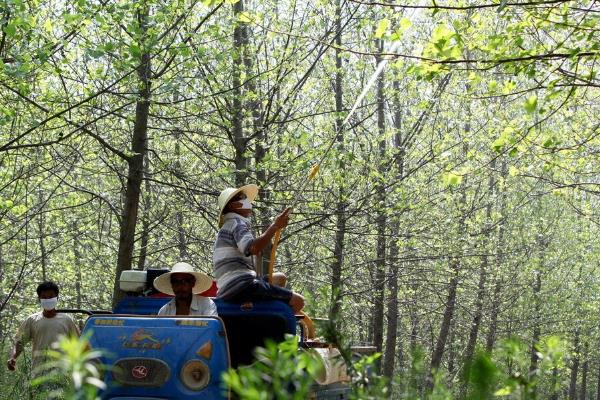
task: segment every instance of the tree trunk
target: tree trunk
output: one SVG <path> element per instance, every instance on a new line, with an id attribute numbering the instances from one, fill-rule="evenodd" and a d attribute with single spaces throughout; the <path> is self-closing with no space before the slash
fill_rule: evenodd
<path id="1" fill-rule="evenodd" d="M 251 112 L 253 133 L 251 137 L 254 141 L 254 162 L 256 173 L 256 182 L 259 187 L 259 197 L 263 205 L 267 205 L 265 211 L 269 210 L 268 203 L 269 205 L 270 191 L 266 188 L 268 181 L 268 171 L 264 168 L 262 164 L 267 154 L 267 149 L 265 146 L 267 136 L 264 124 L 265 113 L 255 80 L 250 78 L 245 84 L 249 93 L 257 94 L 248 99 L 246 107 Z M 242 33 L 244 45 L 243 54 L 243 59 L 246 76 L 257 76 L 258 74 L 254 69 L 254 64 L 250 56 L 249 47 L 251 32 L 247 24 L 244 23 Z M 259 265 L 256 265 L 256 273 L 263 275 L 268 273 L 272 244 L 270 241 L 262 251 L 262 256 L 257 258 Z M 271 216 L 266 212 L 261 212 L 260 217 L 262 227 L 261 231 L 266 230 L 271 222 Z"/>
<path id="2" fill-rule="evenodd" d="M 579 364 L 580 360 L 579 349 L 579 332 L 578 328 L 575 332 L 574 345 L 574 356 L 572 362 L 570 381 L 569 390 L 569 400 L 577 400 L 577 383 Z"/>
<path id="3" fill-rule="evenodd" d="M 182 211 L 177 211 L 175 215 L 175 220 L 177 236 L 176 239 L 177 247 L 179 251 L 179 256 L 180 260 L 188 260 L 187 242 L 186 233 L 184 227 L 184 217 Z M 182 133 L 180 129 L 175 130 L 175 137 L 176 141 L 175 146 L 175 157 L 176 155 L 175 172 L 176 176 L 181 176 L 181 162 L 180 158 L 181 154 L 181 148 L 180 141 Z"/>
<path id="4" fill-rule="evenodd" d="M 384 358 L 383 375 L 388 378 L 391 386 L 391 380 L 394 375 L 399 319 L 398 296 L 399 249 L 397 241 L 399 237 L 400 227 L 399 221 L 396 218 L 391 225 L 391 236 L 389 258 L 391 262 L 389 270 L 389 295 L 387 305 L 387 319 L 388 323 Z M 395 110 L 394 121 L 394 146 L 397 153 L 396 162 L 397 180 L 401 180 L 404 174 L 404 166 L 405 162 L 404 145 L 402 135 L 402 125 L 401 106 L 399 98 L 400 89 L 398 80 L 396 78 L 393 83 L 394 93 L 394 106 Z M 398 355 L 400 367 L 401 366 L 402 354 L 402 350 L 400 346 Z"/>
<path id="5" fill-rule="evenodd" d="M 449 282 L 448 291 L 445 304 L 445 308 L 442 322 L 439 334 L 437 338 L 435 348 L 432 354 L 430 366 L 430 370 L 433 372 L 440 367 L 450 329 L 452 319 L 455 311 L 456 299 L 456 295 L 458 284 L 458 262 L 453 260 L 452 267 L 453 275 Z"/>
<path id="6" fill-rule="evenodd" d="M 559 388 L 558 381 L 558 368 L 554 366 L 552 373 L 552 380 L 551 395 L 550 400 L 558 400 L 558 386 Z"/>
<path id="7" fill-rule="evenodd" d="M 534 300 L 534 314 L 533 323 L 534 323 L 531 342 L 530 353 L 530 369 L 529 367 L 530 376 L 533 376 L 538 367 L 538 363 L 539 359 L 538 352 L 536 348 L 541 336 L 541 327 L 539 319 L 539 314 L 541 311 L 540 297 L 541 285 L 541 272 L 537 269 L 534 274 L 535 274 L 533 286 Z"/>
<path id="8" fill-rule="evenodd" d="M 143 210 L 142 225 L 142 229 L 140 237 L 140 248 L 137 266 L 137 270 L 144 270 L 146 265 L 147 249 L 149 240 L 150 216 L 149 214 L 151 205 L 150 192 L 149 167 L 149 163 L 148 154 L 146 154 L 144 160 L 144 187 L 147 195 L 142 197 Z"/>
<path id="9" fill-rule="evenodd" d="M 537 238 L 537 244 L 539 256 L 539 266 L 534 271 L 534 280 L 532 285 L 533 297 L 534 315 L 532 319 L 533 324 L 533 328 L 530 351 L 530 365 L 529 372 L 531 378 L 537 373 L 539 358 L 536 347 L 540 340 L 541 336 L 541 318 L 540 318 L 542 306 L 541 292 L 542 282 L 542 271 L 544 263 L 545 250 L 547 243 L 546 239 L 543 237 L 541 228 Z M 532 390 L 534 395 L 538 389 L 534 386 Z"/>
<path id="10" fill-rule="evenodd" d="M 331 312 L 333 321 L 339 322 L 341 309 L 341 298 L 343 286 L 342 277 L 345 232 L 346 228 L 346 213 L 345 189 L 342 182 L 338 188 L 336 209 L 335 213 L 336 219 L 336 227 L 333 259 L 331 275 L 332 301 L 332 307 Z M 343 110 L 342 64 L 341 49 L 342 44 L 341 35 L 341 7 L 340 0 L 336 0 L 336 35 L 335 61 L 336 65 L 335 82 L 335 106 L 337 118 L 335 122 L 336 140 L 341 148 L 344 143 L 343 121 L 341 117 Z M 343 164 L 339 167 L 343 171 Z"/>
<path id="11" fill-rule="evenodd" d="M 38 192 L 38 202 L 40 206 L 39 212 L 38 223 L 39 244 L 40 250 L 40 258 L 42 270 L 42 281 L 47 281 L 48 279 L 47 273 L 48 267 L 48 256 L 45 244 L 45 220 L 44 213 L 42 209 L 44 202 L 41 189 Z"/>
<path id="12" fill-rule="evenodd" d="M 3 307 L 2 307 L 5 303 L 7 295 L 3 290 L 4 286 L 4 275 L 6 271 L 4 264 L 4 259 L 3 246 L 0 242 L 0 338 L 4 338 L 4 320 L 3 320 L 5 313 L 3 313 Z"/>
<path id="13" fill-rule="evenodd" d="M 491 354 L 496 340 L 498 318 L 500 309 L 501 295 L 503 280 L 499 275 L 503 264 L 505 247 L 506 213 L 506 190 L 500 190 L 500 224 L 498 230 L 497 249 L 498 255 L 496 258 L 495 270 L 498 271 L 493 278 L 495 279 L 490 312 L 490 324 L 486 338 L 486 352 Z M 502 159 L 501 176 L 504 181 L 508 175 L 508 168 L 506 158 Z"/>
<path id="14" fill-rule="evenodd" d="M 378 352 L 382 352 L 383 348 L 384 320 L 384 307 L 386 264 L 386 203 L 385 184 L 383 180 L 386 173 L 386 168 L 385 155 L 386 151 L 384 101 L 384 75 L 382 71 L 377 80 L 377 123 L 379 139 L 379 158 L 378 169 L 379 175 L 376 185 L 376 198 L 377 206 L 375 207 L 376 213 L 377 238 L 374 280 L 374 312 L 373 317 L 374 339 L 374 344 Z M 376 45 L 378 53 L 383 51 L 383 44 L 381 40 L 376 40 Z M 381 55 L 376 55 L 376 67 L 381 61 Z M 377 361 L 377 366 L 380 371 L 380 363 Z"/>
<path id="15" fill-rule="evenodd" d="M 442 322 L 434 350 L 431 357 L 430 370 L 426 387 L 427 392 L 431 390 L 433 386 L 433 378 L 432 374 L 440 367 L 456 306 L 456 295 L 459 282 L 460 258 L 455 258 L 450 261 L 450 270 L 452 274 L 448 287 L 448 290 Z M 466 228 L 465 224 L 466 216 L 464 209 L 466 204 L 466 177 L 461 188 L 461 197 L 459 201 L 461 215 L 458 226 L 458 241 L 462 242 L 465 236 Z M 469 153 L 466 141 L 463 146 L 463 152 L 465 156 Z M 470 132 L 470 125 L 468 121 L 465 126 L 465 132 Z"/>
<path id="16" fill-rule="evenodd" d="M 589 364 L 587 356 L 587 345 L 584 346 L 584 351 L 583 355 L 584 361 L 582 367 L 582 377 L 581 382 L 580 395 L 579 396 L 580 400 L 586 400 L 587 398 L 587 384 L 588 372 Z"/>
<path id="17" fill-rule="evenodd" d="M 125 201 L 121 217 L 119 245 L 113 295 L 113 307 L 124 297 L 124 293 L 119 289 L 119 279 L 121 272 L 132 267 L 133 254 L 141 188 L 143 177 L 143 163 L 147 148 L 147 138 L 151 88 L 151 61 L 150 54 L 144 49 L 137 70 L 141 88 L 139 92 L 139 99 L 136 104 L 136 112 L 131 147 L 132 156 L 128 158 L 128 167 L 127 186 L 125 196 Z M 138 12 L 138 20 L 141 30 L 140 38 L 141 44 L 140 48 L 145 49 L 143 41 L 145 37 L 144 33 L 147 29 L 147 20 L 149 16 L 149 8 L 144 4 Z"/>
<path id="18" fill-rule="evenodd" d="M 447 368 L 449 376 L 454 376 L 455 372 L 456 364 L 456 349 L 455 339 L 456 341 L 455 334 L 455 330 L 452 325 L 450 328 L 448 348 L 448 366 Z"/>
<path id="19" fill-rule="evenodd" d="M 475 302 L 475 309 L 471 325 L 467 344 L 464 355 L 463 370 L 466 378 L 462 381 L 459 398 L 466 398 L 468 387 L 471 364 L 476 346 L 481 322 L 483 315 L 483 302 L 486 292 L 486 283 L 488 271 L 488 258 L 487 253 L 489 249 L 489 230 L 486 226 L 483 238 L 482 248 L 483 254 L 480 265 L 478 287 Z M 488 192 L 490 197 L 493 198 L 495 183 L 493 175 L 493 171 L 495 167 L 495 158 L 491 164 L 491 170 L 488 185 Z M 486 206 L 486 224 L 491 224 L 492 205 L 491 200 Z"/>
<path id="20" fill-rule="evenodd" d="M 244 116 L 243 86 L 241 80 L 241 75 L 243 64 L 243 53 L 246 42 L 246 37 L 245 33 L 246 27 L 244 22 L 240 21 L 239 15 L 244 12 L 244 0 L 239 0 L 233 6 L 235 24 L 233 38 L 234 50 L 232 59 L 233 63 L 232 94 L 233 92 L 232 119 L 232 136 L 235 153 L 235 183 L 238 187 L 245 184 L 248 176 L 248 160 L 245 154 L 247 144 L 247 140 L 244 134 L 243 124 Z"/>
<path id="21" fill-rule="evenodd" d="M 600 364 L 598 365 L 597 382 L 597 387 L 596 396 L 596 400 L 600 400 Z"/>
<path id="22" fill-rule="evenodd" d="M 81 265 L 81 259 L 82 257 L 80 249 L 81 248 L 80 239 L 80 233 L 77 227 L 77 223 L 73 221 L 72 225 L 73 239 L 73 250 L 74 262 L 76 277 L 75 287 L 76 291 L 76 308 L 81 309 L 82 307 L 82 290 L 81 286 L 82 282 Z"/>

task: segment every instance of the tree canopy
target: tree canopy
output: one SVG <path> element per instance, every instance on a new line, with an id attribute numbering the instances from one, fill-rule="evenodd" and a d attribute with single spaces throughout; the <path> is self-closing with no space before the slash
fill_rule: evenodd
<path id="1" fill-rule="evenodd" d="M 553 376 L 541 376 L 537 395 L 546 399 L 575 387 L 587 398 L 600 390 L 597 322 L 600 278 L 600 163 L 599 96 L 600 9 L 596 0 L 461 0 L 402 2 L 355 0 L 318 1 L 272 0 L 77 1 L 4 0 L 0 1 L 0 330 L 6 346 L 20 319 L 36 308 L 35 284 L 48 278 L 60 284 L 62 305 L 84 308 L 107 308 L 122 295 L 114 281 L 124 269 L 165 268 L 184 260 L 210 275 L 212 268 L 212 246 L 217 227 L 216 197 L 222 189 L 253 182 L 260 186 L 254 217 L 259 233 L 287 204 L 295 207 L 277 253 L 276 268 L 286 273 L 295 290 L 305 294 L 310 315 L 324 317 L 333 314 L 337 330 L 354 343 L 373 343 L 383 354 L 380 372 L 391 378 L 405 376 L 411 355 L 422 350 L 428 370 L 441 372 L 457 398 L 465 396 L 462 374 L 481 348 L 499 359 L 498 344 L 515 337 L 529 346 L 531 357 L 523 368 L 535 369 L 541 361 L 536 348 L 555 336 L 571 343 L 566 363 Z"/>

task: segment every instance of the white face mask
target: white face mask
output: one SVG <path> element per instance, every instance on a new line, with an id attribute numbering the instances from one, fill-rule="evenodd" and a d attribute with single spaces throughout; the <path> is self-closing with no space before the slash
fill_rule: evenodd
<path id="1" fill-rule="evenodd" d="M 40 299 L 41 305 L 43 309 L 48 311 L 52 310 L 56 307 L 58 300 L 57 296 L 52 298 L 48 299 Z"/>
<path id="2" fill-rule="evenodd" d="M 241 207 L 239 209 L 251 210 L 252 208 L 252 203 L 246 198 L 242 199 L 237 201 L 241 204 Z"/>

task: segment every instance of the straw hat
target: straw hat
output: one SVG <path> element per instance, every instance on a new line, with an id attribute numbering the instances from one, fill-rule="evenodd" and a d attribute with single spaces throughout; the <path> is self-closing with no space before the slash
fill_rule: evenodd
<path id="1" fill-rule="evenodd" d="M 227 188 L 223 190 L 220 194 L 218 198 L 219 216 L 219 227 L 223 226 L 223 216 L 222 214 L 225 207 L 229 202 L 233 198 L 239 193 L 242 192 L 246 195 L 247 199 L 252 203 L 256 197 L 258 193 L 258 189 L 257 185 L 253 184 L 249 184 L 238 188 Z"/>
<path id="2" fill-rule="evenodd" d="M 207 275 L 201 272 L 196 272 L 190 264 L 183 262 L 177 262 L 172 268 L 170 272 L 161 275 L 156 278 L 153 283 L 155 288 L 159 291 L 166 294 L 174 295 L 170 280 L 171 275 L 177 273 L 183 273 L 191 275 L 195 277 L 195 284 L 192 290 L 192 294 L 199 294 L 209 289 L 212 285 L 212 279 Z"/>

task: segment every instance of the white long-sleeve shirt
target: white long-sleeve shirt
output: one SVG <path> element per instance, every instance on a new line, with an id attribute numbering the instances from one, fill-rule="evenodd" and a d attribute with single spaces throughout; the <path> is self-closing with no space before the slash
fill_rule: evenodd
<path id="1" fill-rule="evenodd" d="M 192 300 L 190 306 L 190 311 L 189 315 L 206 316 L 217 316 L 217 308 L 214 302 L 210 298 L 202 296 L 197 295 L 193 295 Z M 176 303 L 175 298 L 173 298 L 159 310 L 158 314 L 159 316 L 164 315 L 176 315 Z"/>

